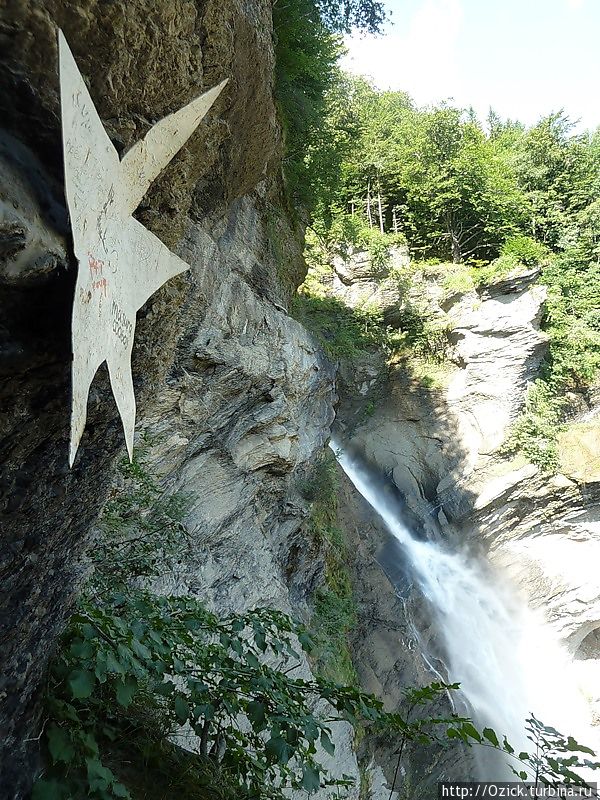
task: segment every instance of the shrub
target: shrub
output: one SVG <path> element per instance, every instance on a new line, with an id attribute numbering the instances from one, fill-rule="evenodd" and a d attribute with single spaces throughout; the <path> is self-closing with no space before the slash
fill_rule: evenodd
<path id="1" fill-rule="evenodd" d="M 506 453 L 513 453 L 519 450 L 532 462 L 543 470 L 550 473 L 556 471 L 559 461 L 557 442 L 564 401 L 556 396 L 551 387 L 544 380 L 538 380 L 529 386 L 526 398 L 525 409 L 512 427 L 503 448 Z"/>
<path id="2" fill-rule="evenodd" d="M 538 241 L 530 237 L 523 235 L 518 235 L 510 237 L 506 240 L 501 249 L 501 256 L 512 257 L 521 263 L 527 266 L 532 267 L 540 264 L 547 259 L 549 255 L 549 251 L 547 247 Z"/>
<path id="3" fill-rule="evenodd" d="M 349 780 L 329 777 L 317 758 L 317 743 L 332 755 L 331 721 L 350 719 L 397 725 L 399 718 L 383 714 L 382 703 L 353 687 L 336 684 L 323 678 L 305 679 L 293 676 L 304 663 L 298 650 L 312 651 L 314 644 L 306 628 L 279 611 L 261 608 L 222 617 L 211 613 L 195 598 L 159 596 L 140 586 L 140 577 L 154 577 L 161 566 L 158 560 L 147 561 L 150 550 L 163 550 L 163 558 L 178 550 L 180 542 L 165 543 L 160 525 L 147 522 L 160 519 L 172 503 L 159 492 L 155 481 L 139 462 L 122 466 L 122 488 L 113 495 L 103 521 L 103 537 L 93 578 L 69 623 L 52 664 L 47 690 L 45 739 L 50 763 L 34 790 L 34 800 L 69 800 L 78 796 L 106 800 L 132 797 L 130 789 L 140 782 L 135 769 L 123 769 L 123 751 L 162 753 L 176 771 L 180 766 L 188 777 L 184 780 L 179 773 L 165 779 L 170 787 L 187 785 L 190 799 L 211 779 L 225 798 L 282 798 L 284 787 L 301 788 L 310 793 L 322 785 L 347 785 Z M 196 735 L 197 753 L 182 755 L 168 738 L 178 734 Z M 317 699 L 328 701 L 330 710 L 325 719 L 312 711 Z M 332 464 L 323 464 L 315 480 L 327 479 L 332 490 Z M 122 558 L 133 569 L 131 576 L 119 563 Z M 189 786 L 189 775 L 197 776 L 198 786 Z"/>

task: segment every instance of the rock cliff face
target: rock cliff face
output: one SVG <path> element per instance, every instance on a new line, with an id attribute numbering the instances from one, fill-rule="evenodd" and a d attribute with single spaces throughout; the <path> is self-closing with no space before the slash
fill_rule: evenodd
<path id="1" fill-rule="evenodd" d="M 572 655 L 585 693 L 598 717 L 599 613 L 600 580 L 594 567 L 600 554 L 600 475 L 592 447 L 598 430 L 598 410 L 573 397 L 574 420 L 561 439 L 563 472 L 550 478 L 522 457 L 505 457 L 500 449 L 511 423 L 523 407 L 527 383 L 535 377 L 545 350 L 545 337 L 538 327 L 546 289 L 536 282 L 536 272 L 525 272 L 480 290 L 446 296 L 435 275 L 427 291 L 432 315 L 444 315 L 450 330 L 452 368 L 439 388 L 426 388 L 403 367 L 389 369 L 386 377 L 366 383 L 362 374 L 354 382 L 354 399 L 343 401 L 339 421 L 345 441 L 362 453 L 380 475 L 387 476 L 405 501 L 404 519 L 416 530 L 449 542 L 453 548 L 466 546 L 486 555 L 533 607 L 539 608 Z M 407 299 L 384 292 L 377 285 L 381 279 L 359 259 L 343 267 L 344 279 L 333 283 L 337 295 L 352 307 L 360 296 L 380 297 L 386 315 Z M 368 683 L 374 685 L 371 651 L 384 652 L 398 634 L 389 632 L 383 622 L 370 628 L 369 639 L 383 639 L 375 648 L 359 648 L 358 657 Z M 404 628 L 430 629 L 407 600 L 396 618 Z M 412 660 L 404 651 L 404 673 L 416 675 L 422 667 L 422 655 L 418 647 Z M 385 549 L 374 555 L 384 569 L 389 560 Z M 397 590 L 398 576 L 386 570 Z M 368 404 L 370 415 L 360 412 Z"/>
<path id="2" fill-rule="evenodd" d="M 307 508 L 296 487 L 327 440 L 335 403 L 334 370 L 307 332 L 286 314 L 287 303 L 303 272 L 301 231 L 285 210 L 280 177 L 281 137 L 273 97 L 274 57 L 270 0 L 140 1 L 7 0 L 0 12 L 0 409 L 0 569 L 3 599 L 0 627 L 0 796 L 24 798 L 36 772 L 41 725 L 39 689 L 50 653 L 85 574 L 85 551 L 113 478 L 115 460 L 123 451 L 121 428 L 105 373 L 100 371 L 91 389 L 86 430 L 73 471 L 67 468 L 70 391 L 70 318 L 75 271 L 63 194 L 55 27 L 62 27 L 115 147 L 122 153 L 157 120 L 228 76 L 229 85 L 197 133 L 153 186 L 136 215 L 191 266 L 190 272 L 166 284 L 139 313 L 133 364 L 138 411 L 138 434 L 144 435 L 147 460 L 167 492 L 182 491 L 194 498 L 185 522 L 190 545 L 158 589 L 196 595 L 222 613 L 264 604 L 302 612 L 323 575 L 322 555 L 303 529 Z M 388 372 L 382 358 L 365 359 L 352 371 L 342 368 L 341 388 L 354 387 L 356 397 L 342 397 L 339 422 L 346 438 L 397 485 L 412 523 L 430 534 L 478 543 L 548 612 L 591 687 L 600 663 L 600 583 L 592 571 L 598 551 L 598 469 L 578 463 L 550 481 L 525 462 L 508 462 L 496 452 L 544 353 L 538 318 L 544 293 L 531 273 L 479 291 L 442 298 L 433 280 L 428 289 L 434 315 L 451 323 L 454 366 L 444 388 L 426 389 L 400 367 Z M 394 707 L 403 686 L 424 680 L 440 665 L 426 663 L 427 638 L 436 636 L 418 598 L 404 580 L 399 557 L 348 485 L 342 491 L 343 517 L 352 548 L 360 618 L 354 644 L 362 684 Z M 336 263 L 333 291 L 350 305 L 376 301 L 392 325 L 404 301 L 397 285 L 382 285 L 367 259 Z M 404 789 L 423 799 L 439 775 L 461 777 L 468 764 L 448 754 L 414 750 L 404 766 Z M 370 798 L 387 798 L 395 766 L 394 743 L 375 742 L 364 758 L 375 757 Z M 339 726 L 334 771 L 359 777 L 353 739 L 347 726 Z M 575 439 L 598 437 L 592 410 L 583 407 Z M 397 268 L 406 267 L 406 252 L 394 255 Z M 370 404 L 376 414 L 356 414 Z"/>
<path id="3" fill-rule="evenodd" d="M 0 430 L 2 619 L 0 709 L 2 798 L 24 797 L 36 771 L 41 723 L 38 692 L 53 644 L 67 616 L 85 570 L 81 561 L 111 481 L 115 457 L 123 451 L 120 422 L 102 369 L 91 388 L 86 432 L 73 471 L 67 468 L 70 391 L 70 313 L 75 273 L 63 196 L 56 55 L 56 25 L 63 29 L 109 134 L 120 152 L 132 144 L 159 118 L 228 76 L 229 86 L 204 123 L 146 197 L 136 216 L 191 265 L 191 272 L 168 283 L 140 311 L 133 360 L 139 429 L 153 434 L 149 457 L 166 488 L 189 490 L 195 498 L 187 523 L 192 547 L 167 588 L 195 593 L 222 612 L 265 602 L 287 610 L 304 603 L 319 575 L 320 559 L 305 544 L 301 530 L 305 509 L 294 489 L 297 478 L 324 444 L 333 415 L 333 370 L 305 331 L 285 314 L 287 302 L 303 271 L 301 233 L 285 212 L 280 177 L 281 136 L 273 99 L 274 59 L 270 1 L 160 2 L 34 1 L 5 3 L 0 18 L 0 105 L 4 127 L 0 141 L 0 353 L 2 422 Z M 349 731 L 340 734 L 341 770 L 357 773 Z"/>

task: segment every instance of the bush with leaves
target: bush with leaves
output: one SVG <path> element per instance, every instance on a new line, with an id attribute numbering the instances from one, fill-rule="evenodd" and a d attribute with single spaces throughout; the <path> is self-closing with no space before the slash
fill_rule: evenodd
<path id="1" fill-rule="evenodd" d="M 386 713 L 380 701 L 350 685 L 307 674 L 303 652 L 310 653 L 317 646 L 306 627 L 279 611 L 261 608 L 222 617 L 210 612 L 195 598 L 156 595 L 141 585 L 159 565 L 147 557 L 152 545 L 163 550 L 163 558 L 179 546 L 175 540 L 167 547 L 155 520 L 173 523 L 180 515 L 182 497 L 164 498 L 142 463 L 122 467 L 123 484 L 108 505 L 96 571 L 63 636 L 48 677 L 43 741 L 47 748 L 47 767 L 33 789 L 33 800 L 70 800 L 81 797 L 103 800 L 138 797 L 139 775 L 153 754 L 154 763 L 144 781 L 163 785 L 161 797 L 170 796 L 177 786 L 180 799 L 196 797 L 202 788 L 226 800 L 282 799 L 287 788 L 301 788 L 310 794 L 322 786 L 350 786 L 349 776 L 332 777 L 322 765 L 320 753 L 335 754 L 331 725 L 343 721 L 370 727 L 403 742 L 443 742 L 458 738 L 467 743 L 492 741 L 493 732 L 480 734 L 469 720 L 455 715 L 436 717 L 427 716 L 425 707 L 459 686 L 440 683 L 408 691 L 410 712 Z M 334 482 L 331 462 L 324 462 L 314 480 Z M 112 569 L 113 562 L 123 558 L 136 579 L 132 582 L 126 569 Z M 132 752 L 141 763 L 128 764 Z M 577 764 L 569 759 L 564 765 L 572 770 Z M 175 743 L 184 739 L 187 751 Z M 571 738 L 564 745 L 573 751 Z"/>
<path id="2" fill-rule="evenodd" d="M 302 788 L 310 793 L 322 785 L 349 785 L 348 777 L 332 778 L 321 765 L 318 752 L 334 753 L 331 724 L 341 720 L 381 726 L 411 737 L 444 724 L 461 725 L 461 719 L 419 721 L 409 724 L 399 715 L 385 714 L 381 702 L 355 688 L 320 677 L 308 677 L 303 652 L 315 647 L 307 628 L 278 611 L 262 608 L 218 618 L 194 598 L 156 595 L 143 586 L 184 543 L 181 516 L 187 500 L 179 495 L 165 497 L 145 466 L 143 460 L 121 466 L 121 486 L 109 501 L 102 522 L 102 538 L 95 551 L 95 572 L 63 636 L 48 678 L 44 739 L 48 753 L 48 766 L 34 788 L 34 800 L 67 800 L 83 796 L 102 800 L 135 797 L 133 778 L 120 759 L 124 746 L 143 754 L 149 747 L 173 764 L 183 764 L 187 775 L 210 776 L 210 763 L 221 776 L 211 778 L 232 789 L 229 798 L 281 798 L 285 787 Z M 182 735 L 195 752 L 183 758 L 170 743 Z M 146 731 L 136 720 L 141 716 L 154 719 L 162 733 Z M 331 463 L 323 465 L 322 475 L 331 479 Z M 323 716 L 314 712 L 316 705 L 329 709 Z M 440 683 L 440 694 L 449 689 Z"/>
<path id="3" fill-rule="evenodd" d="M 198 758 L 215 760 L 243 797 L 280 798 L 284 787 L 302 788 L 310 793 L 323 785 L 351 785 L 348 777 L 332 778 L 319 762 L 317 747 L 334 754 L 331 724 L 343 720 L 385 727 L 387 731 L 412 740 L 429 739 L 447 726 L 459 732 L 468 721 L 457 717 L 408 720 L 401 715 L 384 713 L 381 702 L 357 689 L 318 678 L 293 677 L 303 664 L 297 642 L 308 652 L 313 646 L 307 631 L 280 612 L 262 609 L 220 619 L 191 598 L 159 597 L 142 590 L 131 590 L 98 600 L 84 600 L 64 636 L 50 675 L 47 709 L 50 720 L 45 732 L 51 764 L 34 790 L 34 800 L 87 796 L 104 800 L 131 796 L 119 772 L 106 764 L 102 747 L 123 737 L 124 730 L 115 709 L 127 709 L 139 696 L 159 711 L 172 730 L 194 735 Z M 438 697 L 452 687 L 437 683 L 429 689 L 416 690 L 420 695 Z M 332 713 L 323 718 L 313 712 L 315 701 L 325 699 Z"/>
<path id="4" fill-rule="evenodd" d="M 337 719 L 380 718 L 381 704 L 357 690 L 292 676 L 302 663 L 295 641 L 308 650 L 312 644 L 305 631 L 280 612 L 262 609 L 221 619 L 205 610 L 199 602 L 188 598 L 158 597 L 142 590 L 104 597 L 102 604 L 89 600 L 82 602 L 61 643 L 61 651 L 52 668 L 48 709 L 53 719 L 46 732 L 53 767 L 35 791 L 38 799 L 51 781 L 53 772 L 66 777 L 64 797 L 90 795 L 101 798 L 130 796 L 119 779 L 102 761 L 99 745 L 104 737 L 119 737 L 119 730 L 110 723 L 108 710 L 117 705 L 127 708 L 138 693 L 152 697 L 170 723 L 194 733 L 200 757 L 217 754 L 224 770 L 233 774 L 241 789 L 251 796 L 279 796 L 279 788 L 288 785 L 313 791 L 322 783 L 333 783 L 317 762 L 317 742 L 328 752 L 333 753 L 330 724 Z M 316 697 L 330 701 L 333 715 L 322 721 L 310 710 Z"/>
<path id="5" fill-rule="evenodd" d="M 534 787 L 567 785 L 585 787 L 589 787 L 589 783 L 586 779 L 590 771 L 600 769 L 600 762 L 593 761 L 585 756 L 596 756 L 592 749 L 579 743 L 571 736 L 565 736 L 554 728 L 543 723 L 532 714 L 526 721 L 524 731 L 532 746 L 530 750 L 517 752 L 506 738 L 501 742 L 493 729 L 485 727 L 481 733 L 469 722 L 448 730 L 448 736 L 452 739 L 460 739 L 468 746 L 476 745 L 491 748 L 506 755 L 507 764 L 514 775 L 523 781 L 533 783 Z M 592 794 L 585 794 L 586 797 L 598 797 L 598 793 L 591 788 Z"/>
<path id="6" fill-rule="evenodd" d="M 503 245 L 501 249 L 501 255 L 504 256 L 514 257 L 518 262 L 530 267 L 536 266 L 540 264 L 548 258 L 549 252 L 548 248 L 543 244 L 528 236 L 522 235 L 516 235 L 508 238 Z"/>

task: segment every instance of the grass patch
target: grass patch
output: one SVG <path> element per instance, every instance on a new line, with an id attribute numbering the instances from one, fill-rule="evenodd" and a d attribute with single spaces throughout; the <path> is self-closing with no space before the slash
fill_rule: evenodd
<path id="1" fill-rule="evenodd" d="M 293 300 L 291 312 L 294 317 L 313 333 L 327 354 L 334 359 L 354 359 L 385 344 L 385 336 L 381 311 L 373 307 L 367 307 L 360 309 L 351 309 L 338 299 L 328 296 L 320 296 L 303 287 Z"/>

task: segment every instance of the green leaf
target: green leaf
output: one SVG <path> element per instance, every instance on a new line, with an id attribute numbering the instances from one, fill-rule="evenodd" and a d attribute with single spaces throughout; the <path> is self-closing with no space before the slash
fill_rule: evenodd
<path id="1" fill-rule="evenodd" d="M 470 722 L 463 723 L 462 729 L 466 736 L 479 742 L 481 741 L 481 736 L 477 730 Z"/>
<path id="2" fill-rule="evenodd" d="M 275 736 L 268 740 L 265 746 L 265 752 L 270 758 L 277 761 L 282 764 L 287 764 L 290 759 L 292 754 L 292 750 L 287 742 L 280 736 Z"/>
<path id="3" fill-rule="evenodd" d="M 71 655 L 78 659 L 85 660 L 91 658 L 94 650 L 93 646 L 90 641 L 76 640 L 71 644 L 70 651 Z"/>
<path id="4" fill-rule="evenodd" d="M 309 794 L 317 791 L 320 787 L 320 778 L 318 770 L 310 764 L 304 764 L 303 767 L 302 786 Z"/>
<path id="5" fill-rule="evenodd" d="M 304 730 L 306 738 L 312 741 L 316 740 L 319 735 L 319 730 L 317 725 L 314 719 L 309 716 L 305 719 Z"/>
<path id="6" fill-rule="evenodd" d="M 114 782 L 111 787 L 112 792 L 115 797 L 125 798 L 128 799 L 132 797 L 129 792 L 125 786 L 119 782 Z"/>
<path id="7" fill-rule="evenodd" d="M 83 635 L 86 639 L 92 639 L 97 637 L 98 635 L 97 629 L 91 624 L 86 622 L 81 626 L 81 630 Z"/>
<path id="8" fill-rule="evenodd" d="M 98 756 L 99 750 L 97 742 L 94 736 L 91 732 L 86 732 L 80 731 L 79 737 L 84 746 L 85 750 L 93 756 Z"/>
<path id="9" fill-rule="evenodd" d="M 155 688 L 155 692 L 160 695 L 166 697 L 173 694 L 175 690 L 175 686 L 172 681 L 168 681 L 163 683 L 157 684 Z"/>
<path id="10" fill-rule="evenodd" d="M 137 639 L 133 638 L 131 644 L 133 652 L 140 658 L 145 661 L 151 660 L 151 654 L 150 650 Z"/>
<path id="11" fill-rule="evenodd" d="M 298 639 L 304 651 L 310 654 L 314 649 L 314 643 L 309 634 L 304 631 L 298 635 Z"/>
<path id="12" fill-rule="evenodd" d="M 186 700 L 182 695 L 178 695 L 175 699 L 174 704 L 174 709 L 177 717 L 183 725 L 189 718 L 190 712 L 188 704 Z"/>
<path id="13" fill-rule="evenodd" d="M 75 751 L 68 733 L 63 729 L 52 723 L 47 732 L 48 745 L 51 756 L 55 764 L 61 762 L 68 763 L 72 761 L 75 755 Z"/>
<path id="14" fill-rule="evenodd" d="M 596 756 L 595 752 L 591 749 L 580 744 L 570 735 L 567 740 L 566 747 L 567 751 L 576 751 L 589 754 L 589 755 Z"/>
<path id="15" fill-rule="evenodd" d="M 324 749 L 329 755 L 333 756 L 335 751 L 335 747 L 326 731 L 321 732 L 320 742 Z"/>
<path id="16" fill-rule="evenodd" d="M 506 737 L 504 737 L 503 744 L 503 748 L 507 753 L 512 754 L 515 752 L 513 747 L 511 746 Z"/>
<path id="17" fill-rule="evenodd" d="M 123 674 L 125 670 L 121 663 L 116 658 L 112 650 L 106 653 L 106 665 L 107 671 L 112 673 Z"/>
<path id="18" fill-rule="evenodd" d="M 68 681 L 71 688 L 72 695 L 74 699 L 85 699 L 91 696 L 95 683 L 95 677 L 93 673 L 88 670 L 74 670 L 70 675 Z"/>
<path id="19" fill-rule="evenodd" d="M 499 745 L 499 741 L 496 734 L 494 730 L 490 728 L 484 728 L 482 733 L 484 738 L 488 740 L 493 746 L 498 747 Z"/>
<path id="20" fill-rule="evenodd" d="M 88 781 L 91 789 L 95 791 L 101 790 L 105 790 L 115 781 L 115 777 L 111 770 L 106 767 L 96 758 L 86 759 Z"/>
<path id="21" fill-rule="evenodd" d="M 63 786 L 55 780 L 48 781 L 41 779 L 34 784 L 32 791 L 31 800 L 63 800 L 64 796 L 63 791 Z"/>
<path id="22" fill-rule="evenodd" d="M 129 706 L 134 695 L 138 688 L 138 683 L 136 679 L 130 676 L 123 681 L 119 680 L 116 684 L 116 694 L 117 702 L 122 706 L 126 708 Z"/>
<path id="23" fill-rule="evenodd" d="M 248 705 L 246 709 L 247 716 L 254 725 L 259 727 L 265 724 L 265 707 L 264 703 L 257 701 L 251 701 Z"/>
<path id="24" fill-rule="evenodd" d="M 257 657 L 253 653 L 249 652 L 245 654 L 245 659 L 249 666 L 254 669 L 260 669 L 260 663 Z"/>

